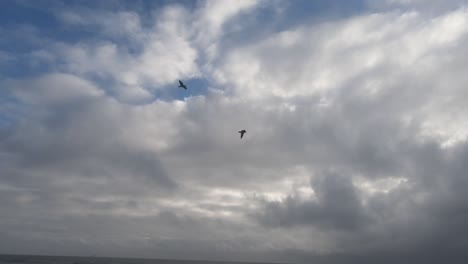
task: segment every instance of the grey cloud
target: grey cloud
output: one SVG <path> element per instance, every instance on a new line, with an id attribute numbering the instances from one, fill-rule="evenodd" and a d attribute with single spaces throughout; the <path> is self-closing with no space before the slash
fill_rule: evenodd
<path id="1" fill-rule="evenodd" d="M 32 110 L 24 114 L 23 121 L 16 126 L 4 128 L 0 141 L 2 149 L 2 182 L 14 187 L 29 186 L 20 193 L 27 195 L 32 189 L 39 199 L 48 199 L 52 192 L 57 193 L 56 197 L 51 197 L 51 201 L 60 198 L 60 195 L 74 194 L 83 197 L 100 191 L 100 195 L 140 196 L 144 193 L 166 193 L 178 186 L 175 180 L 168 175 L 156 151 L 135 148 L 122 133 L 126 128 L 121 128 L 122 114 L 132 118 L 122 105 L 99 95 L 84 97 L 71 91 L 67 95 L 67 90 L 75 86 L 74 79 L 66 78 L 52 78 L 52 82 L 45 84 L 38 81 L 23 103 Z M 15 85 L 14 91 L 25 93 L 32 83 L 22 84 Z M 51 92 L 41 93 L 41 86 L 47 86 L 46 91 L 58 89 L 59 93 Z M 78 85 L 81 90 L 85 90 L 86 86 Z M 39 95 L 30 97 L 35 93 Z"/>
<path id="2" fill-rule="evenodd" d="M 350 177 L 340 175 L 333 172 L 326 172 L 312 180 L 311 186 L 316 193 L 315 197 L 310 197 L 304 198 L 290 195 L 282 201 L 278 202 L 265 202 L 261 210 L 262 212 L 258 217 L 261 222 L 269 226 L 276 226 L 285 227 L 297 225 L 310 225 L 318 228 L 344 230 L 351 229 L 355 230 L 370 223 L 370 219 L 366 214 L 365 209 L 361 204 L 360 198 L 351 181 Z"/>
<path id="3" fill-rule="evenodd" d="M 413 146 L 416 150 L 407 162 L 412 165 L 401 172 L 412 184 L 383 194 L 374 194 L 370 199 L 363 196 L 351 183 L 351 178 L 329 174 L 312 181 L 312 187 L 317 191 L 316 198 L 308 198 L 300 197 L 293 193 L 283 200 L 278 202 L 263 201 L 260 208 L 252 215 L 263 225 L 270 228 L 293 228 L 297 226 L 309 226 L 323 230 L 328 230 L 332 233 L 337 232 L 338 237 L 336 246 L 343 249 L 343 260 L 372 262 L 381 257 L 392 259 L 396 255 L 400 255 L 402 259 L 430 260 L 430 263 L 437 263 L 436 259 L 446 258 L 456 260 L 464 255 L 463 248 L 467 243 L 466 239 L 457 235 L 467 229 L 464 221 L 467 203 L 466 192 L 453 185 L 466 186 L 466 177 L 460 177 L 459 170 L 454 164 L 467 157 L 463 155 L 452 155 L 428 144 L 419 147 Z M 318 258 L 312 254 L 305 258 L 334 262 L 340 259 L 339 255 L 318 254 L 323 256 Z M 423 257 L 425 251 L 435 252 L 432 256 Z M 464 143 L 462 149 L 467 148 Z"/>

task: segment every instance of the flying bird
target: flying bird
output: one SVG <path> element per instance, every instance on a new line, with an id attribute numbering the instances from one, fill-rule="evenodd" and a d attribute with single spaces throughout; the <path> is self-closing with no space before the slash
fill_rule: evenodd
<path id="1" fill-rule="evenodd" d="M 181 81 L 179 79 L 179 86 L 177 86 L 187 90 L 187 88 L 185 84 Z"/>
<path id="2" fill-rule="evenodd" d="M 246 130 L 242 130 L 237 132 L 241 134 L 240 137 L 240 138 L 244 138 L 243 137 L 246 132 Z"/>

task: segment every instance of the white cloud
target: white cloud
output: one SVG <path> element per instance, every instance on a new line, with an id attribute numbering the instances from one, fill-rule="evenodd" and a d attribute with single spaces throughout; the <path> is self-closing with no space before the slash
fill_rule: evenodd
<path id="1" fill-rule="evenodd" d="M 95 12 L 89 10 L 82 14 L 67 11 L 58 15 L 62 20 L 72 25 L 86 28 L 97 26 L 111 40 L 73 45 L 59 45 L 60 54 L 64 61 L 66 70 L 78 75 L 93 76 L 114 81 L 113 88 L 118 97 L 126 101 L 137 101 L 152 98 L 151 92 L 182 79 L 198 77 L 203 76 L 200 67 L 197 62 L 203 56 L 207 63 L 216 56 L 218 42 L 222 35 L 223 26 L 237 15 L 252 9 L 257 5 L 257 1 L 239 1 L 224 3 L 213 1 L 207 1 L 200 5 L 193 14 L 182 6 L 176 5 L 168 6 L 153 15 L 156 17 L 149 28 L 143 27 L 139 16 L 131 12 L 105 13 Z M 123 47 L 117 43 L 123 40 L 131 44 L 130 47 Z M 122 39 L 115 42 L 111 39 Z"/>
<path id="2" fill-rule="evenodd" d="M 91 20 L 86 15 L 82 17 L 75 14 L 71 15 L 67 12 L 64 16 L 66 21 L 76 23 L 77 18 L 80 24 L 89 27 L 98 24 L 107 35 L 112 38 L 123 36 L 137 51 L 131 51 L 132 47 L 123 46 L 111 40 L 87 43 L 82 43 L 75 45 L 62 44 L 58 46 L 65 64 L 65 70 L 84 76 L 92 76 L 113 81 L 109 84 L 120 99 L 131 101 L 154 97 L 151 92 L 174 82 L 179 78 L 189 78 L 199 76 L 200 74 L 196 61 L 198 53 L 190 42 L 188 28 L 188 11 L 179 6 L 169 6 L 160 11 L 156 16 L 154 23 L 148 28 L 142 28 L 138 14 L 126 12 L 115 14 L 109 14 L 91 13 Z"/>
<path id="3" fill-rule="evenodd" d="M 430 24 L 424 24 L 425 18 L 416 13 L 388 13 L 365 16 L 311 27 L 301 27 L 282 32 L 263 41 L 234 50 L 223 62 L 215 73 L 219 81 L 235 87 L 238 93 L 248 97 L 254 96 L 258 98 L 271 95 L 283 97 L 302 96 L 336 90 L 348 89 L 349 84 L 361 79 L 365 81 L 362 92 L 370 94 L 381 86 L 391 82 L 389 74 L 393 76 L 402 74 L 403 66 L 409 74 L 418 74 L 422 67 L 431 67 L 430 56 L 438 51 L 442 52 L 459 44 L 459 40 L 467 31 L 461 26 L 467 17 L 465 9 L 461 9 L 434 19 Z"/>
<path id="4" fill-rule="evenodd" d="M 49 74 L 35 79 L 15 81 L 10 81 L 4 84 L 18 97 L 26 102 L 39 105 L 58 104 L 65 103 L 82 98 L 98 97 L 103 95 L 103 92 L 90 82 L 84 80 L 73 75 L 63 74 Z"/>
<path id="5" fill-rule="evenodd" d="M 208 60 L 212 60 L 217 55 L 218 43 L 223 34 L 223 27 L 226 23 L 237 15 L 244 13 L 255 8 L 259 3 L 258 1 L 246 0 L 239 1 L 222 2 L 218 1 L 206 1 L 200 6 L 195 15 L 194 29 L 197 31 L 195 40 L 205 51 Z"/>

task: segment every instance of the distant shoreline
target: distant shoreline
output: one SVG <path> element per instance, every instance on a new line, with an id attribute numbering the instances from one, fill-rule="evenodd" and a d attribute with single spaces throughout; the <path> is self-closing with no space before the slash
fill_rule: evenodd
<path id="1" fill-rule="evenodd" d="M 167 264 L 188 263 L 227 264 L 285 264 L 287 263 L 275 262 L 257 262 L 235 261 L 213 260 L 200 260 L 178 259 L 162 259 L 158 258 L 134 257 L 119 257 L 97 256 L 75 256 L 53 255 L 41 255 L 11 254 L 0 254 L 0 264 L 3 264 L 4 261 L 10 261 L 7 263 L 16 263 L 29 264 L 28 260 L 35 264 L 44 264 L 53 262 L 55 264 L 70 264 L 91 263 L 102 264 L 109 263 L 116 264 L 116 260 L 118 264 L 150 264 L 156 262 L 155 264 Z M 59 260 L 63 260 L 60 262 L 55 262 Z M 115 261 L 108 262 L 112 260 Z"/>

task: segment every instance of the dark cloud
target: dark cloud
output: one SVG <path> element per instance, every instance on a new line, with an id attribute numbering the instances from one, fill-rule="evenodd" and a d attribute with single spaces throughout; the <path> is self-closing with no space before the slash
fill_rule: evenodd
<path id="1" fill-rule="evenodd" d="M 312 180 L 311 186 L 314 191 L 315 196 L 304 198 L 292 195 L 279 202 L 266 202 L 263 209 L 263 213 L 259 217 L 260 221 L 268 226 L 276 226 L 285 227 L 297 225 L 310 225 L 319 228 L 338 230 L 358 229 L 370 223 L 366 214 L 365 209 L 362 205 L 357 192 L 352 184 L 350 177 L 340 175 L 334 172 L 325 172 Z"/>

